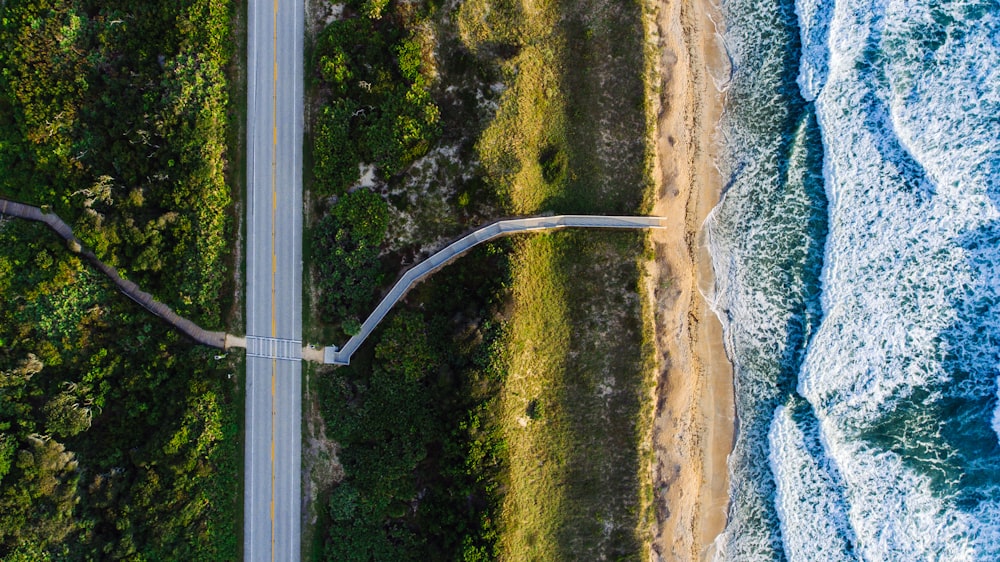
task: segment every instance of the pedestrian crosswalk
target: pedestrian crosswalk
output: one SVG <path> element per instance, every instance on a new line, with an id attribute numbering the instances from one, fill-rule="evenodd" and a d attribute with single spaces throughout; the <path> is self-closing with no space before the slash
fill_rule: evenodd
<path id="1" fill-rule="evenodd" d="M 247 357 L 259 357 L 295 361 L 301 360 L 302 354 L 302 345 L 301 341 L 279 338 L 252 336 L 246 336 L 246 353 Z"/>

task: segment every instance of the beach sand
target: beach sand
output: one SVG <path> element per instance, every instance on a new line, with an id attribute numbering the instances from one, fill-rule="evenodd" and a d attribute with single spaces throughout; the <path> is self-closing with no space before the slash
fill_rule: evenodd
<path id="1" fill-rule="evenodd" d="M 715 166 L 717 125 L 724 101 L 716 83 L 728 74 L 728 61 L 714 22 L 720 21 L 717 7 L 709 1 L 654 0 L 655 27 L 650 34 L 660 56 L 656 71 L 660 83 L 654 178 L 658 185 L 652 213 L 669 218 L 678 227 L 661 230 L 652 235 L 656 259 L 649 264 L 650 295 L 654 300 L 659 373 L 653 434 L 654 452 L 653 477 L 657 518 L 652 551 L 652 560 L 703 560 L 712 558 L 714 541 L 724 528 L 729 500 L 727 458 L 733 444 L 735 425 L 732 369 L 723 349 L 721 325 L 703 297 L 712 288 L 712 269 L 699 232 L 706 216 L 719 201 L 722 180 Z"/>

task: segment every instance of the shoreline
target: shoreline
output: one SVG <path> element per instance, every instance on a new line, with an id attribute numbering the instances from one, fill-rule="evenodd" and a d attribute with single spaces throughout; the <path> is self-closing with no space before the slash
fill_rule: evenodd
<path id="1" fill-rule="evenodd" d="M 713 159 L 717 156 L 716 133 L 724 97 L 717 87 L 717 77 L 728 71 L 728 60 L 715 26 L 721 20 L 718 7 L 708 0 L 688 4 L 675 0 L 656 0 L 651 7 L 655 18 L 651 32 L 659 59 L 654 69 L 658 87 L 653 103 L 656 116 L 653 213 L 678 226 L 650 234 L 656 258 L 649 266 L 658 359 L 653 435 L 654 459 L 653 474 L 656 520 L 651 559 L 656 560 L 710 560 L 715 552 L 715 541 L 725 527 L 729 503 L 728 460 L 735 434 L 735 413 L 732 368 L 724 348 L 721 324 L 701 293 L 714 285 L 709 255 L 702 245 L 701 225 L 720 198 L 722 181 Z"/>

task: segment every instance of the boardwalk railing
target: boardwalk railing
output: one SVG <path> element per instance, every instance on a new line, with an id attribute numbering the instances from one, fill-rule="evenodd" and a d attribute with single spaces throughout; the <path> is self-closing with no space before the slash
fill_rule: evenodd
<path id="1" fill-rule="evenodd" d="M 665 220 L 659 217 L 632 216 L 557 215 L 545 217 L 535 217 L 497 221 L 467 234 L 406 271 L 395 284 L 365 321 L 357 334 L 351 337 L 341 350 L 332 345 L 323 349 L 323 362 L 329 364 L 347 365 L 354 353 L 370 335 L 392 308 L 415 285 L 453 260 L 480 244 L 499 237 L 524 232 L 571 228 L 644 229 L 666 227 Z M 128 297 L 198 343 L 221 349 L 227 348 L 227 334 L 223 332 L 207 331 L 181 316 L 143 291 L 133 282 L 122 278 L 115 269 L 103 263 L 73 235 L 72 228 L 54 214 L 42 212 L 39 208 L 0 198 L 0 214 L 12 216 L 44 223 L 66 240 L 71 250 L 81 255 L 105 275 Z M 243 347 L 242 339 L 229 336 L 230 345 Z M 289 352 L 289 358 L 299 359 L 297 353 Z"/>
<path id="2" fill-rule="evenodd" d="M 352 336 L 341 350 L 332 346 L 324 348 L 324 364 L 348 365 L 351 357 L 380 323 L 391 309 L 413 286 L 450 262 L 479 244 L 503 236 L 524 232 L 570 228 L 648 229 L 666 227 L 665 220 L 659 217 L 635 216 L 558 215 L 545 217 L 535 217 L 497 221 L 464 236 L 405 272 L 365 321 L 356 335 Z"/>
<path id="3" fill-rule="evenodd" d="M 73 235 L 72 228 L 56 215 L 51 213 L 43 213 L 39 208 L 0 198 L 0 214 L 46 223 L 45 224 L 67 241 L 70 250 L 83 256 L 95 267 L 108 277 L 118 288 L 123 293 L 148 311 L 159 317 L 172 326 L 197 342 L 209 346 L 222 349 L 226 349 L 226 334 L 222 332 L 208 331 L 201 328 L 189 320 L 178 315 L 166 305 L 157 301 L 149 294 L 143 291 L 133 282 L 122 278 L 115 269 L 103 263 Z"/>

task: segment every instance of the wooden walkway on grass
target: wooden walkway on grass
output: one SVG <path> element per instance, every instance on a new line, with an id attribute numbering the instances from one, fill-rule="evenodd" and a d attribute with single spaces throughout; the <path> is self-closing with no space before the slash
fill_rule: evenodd
<path id="1" fill-rule="evenodd" d="M 322 361 L 328 364 L 347 365 L 355 352 L 371 334 L 392 308 L 416 284 L 481 243 L 512 234 L 568 228 L 643 229 L 666 227 L 665 220 L 659 217 L 643 216 L 556 215 L 495 221 L 462 237 L 405 272 L 363 323 L 358 333 L 350 338 L 342 349 L 332 345 L 322 349 Z M 81 255 L 105 275 L 128 297 L 198 343 L 216 348 L 247 347 L 246 339 L 221 332 L 205 330 L 189 320 L 178 315 L 171 309 L 142 290 L 133 282 L 122 278 L 115 269 L 103 263 L 73 235 L 71 227 L 53 213 L 44 213 L 40 208 L 0 198 L 0 214 L 42 222 L 65 239 L 70 250 Z M 319 352 L 307 345 L 296 358 L 319 360 Z"/>
<path id="2" fill-rule="evenodd" d="M 348 365 L 352 355 L 370 335 L 397 302 L 415 285 L 456 258 L 467 252 L 477 245 L 499 237 L 525 232 L 574 228 L 639 229 L 662 228 L 666 226 L 665 220 L 659 217 L 643 216 L 556 215 L 505 220 L 494 222 L 462 237 L 405 272 L 364 322 L 359 331 L 341 349 L 331 345 L 324 349 L 324 364 Z"/>

